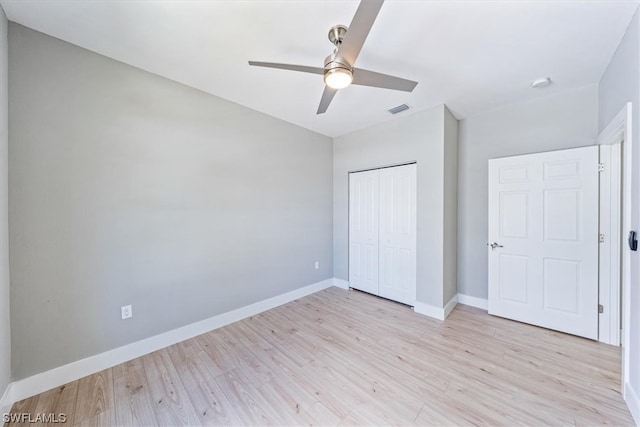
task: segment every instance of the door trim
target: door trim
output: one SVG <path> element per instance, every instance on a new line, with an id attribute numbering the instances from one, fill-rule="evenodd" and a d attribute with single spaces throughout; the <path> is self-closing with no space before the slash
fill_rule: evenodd
<path id="1" fill-rule="evenodd" d="M 622 143 L 616 136 L 614 144 L 603 144 L 599 145 L 600 157 L 600 163 L 604 166 L 599 177 L 600 190 L 599 199 L 599 231 L 601 238 L 599 249 L 599 303 L 603 308 L 603 312 L 599 314 L 598 335 L 598 341 L 612 345 L 620 346 L 620 294 L 621 276 L 620 262 L 622 245 L 621 232 L 621 201 Z"/>
<path id="2" fill-rule="evenodd" d="M 352 174 L 353 173 L 365 172 L 367 171 L 383 169 L 396 167 L 414 164 L 417 164 L 417 161 L 406 161 L 408 162 L 378 166 L 365 168 L 348 171 L 348 175 Z"/>
<path id="3" fill-rule="evenodd" d="M 632 144 L 624 141 L 632 141 L 632 103 L 628 102 L 600 134 L 597 142 L 602 145 L 622 144 L 622 219 L 621 245 L 622 249 L 621 258 L 621 297 L 622 319 L 621 332 L 622 356 L 622 394 L 627 401 L 627 386 L 629 382 L 629 372 L 630 356 L 629 352 L 630 332 L 630 301 L 628 297 L 630 290 L 630 269 L 631 253 L 626 247 L 624 240 L 625 236 L 631 229 L 631 179 L 633 166 L 632 161 Z"/>

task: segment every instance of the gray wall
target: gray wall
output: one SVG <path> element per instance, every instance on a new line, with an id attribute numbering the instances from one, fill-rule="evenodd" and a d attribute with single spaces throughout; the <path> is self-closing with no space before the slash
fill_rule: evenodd
<path id="1" fill-rule="evenodd" d="M 4 12 L 0 6 L 0 398 L 11 380 L 11 364 L 10 313 L 9 264 L 8 241 L 8 213 L 7 209 L 8 201 L 8 100 L 7 94 L 8 90 L 7 61 L 8 57 L 7 34 L 8 24 Z"/>
<path id="2" fill-rule="evenodd" d="M 458 207 L 458 121 L 449 110 L 446 106 L 444 112 L 445 139 L 444 144 L 445 151 L 444 156 L 444 242 L 444 282 L 443 305 L 448 303 L 457 293 L 457 231 L 458 225 L 457 221 Z"/>
<path id="3" fill-rule="evenodd" d="M 598 85 L 598 132 L 602 131 L 621 110 L 627 102 L 633 102 L 635 109 L 640 93 L 640 81 L 639 77 L 640 63 L 639 55 L 640 49 L 640 33 L 639 28 L 640 12 L 636 11 L 625 34 Z"/>
<path id="4" fill-rule="evenodd" d="M 593 85 L 554 95 L 543 97 L 475 115 L 459 122 L 458 248 L 458 293 L 480 298 L 488 298 L 487 268 L 488 210 L 488 182 L 487 161 L 492 158 L 593 145 L 597 137 L 597 87 Z"/>
<path id="5" fill-rule="evenodd" d="M 430 109 L 399 117 L 397 119 L 354 132 L 334 139 L 334 273 L 337 278 L 348 280 L 348 172 L 365 169 L 408 162 L 417 160 L 417 300 L 437 307 L 442 307 L 443 296 L 444 230 L 444 157 L 445 107 L 441 105 Z"/>
<path id="6" fill-rule="evenodd" d="M 331 139 L 71 45 L 12 23 L 9 29 L 9 59 L 10 107 L 9 178 L 13 370 L 18 379 L 332 277 L 332 143 Z M 133 319 L 120 321 L 120 305 L 133 304 Z M 313 269 L 317 259 L 321 269 Z"/>
<path id="7" fill-rule="evenodd" d="M 640 14 L 637 10 L 620 44 L 598 86 L 598 117 L 599 131 L 603 130 L 627 102 L 632 102 L 633 119 L 632 124 L 632 154 L 633 160 L 632 181 L 631 226 L 635 231 L 640 228 L 640 114 Z M 631 252 L 631 294 L 623 297 L 630 299 L 631 307 L 630 332 L 631 340 L 629 347 L 631 364 L 630 365 L 629 380 L 636 393 L 640 393 L 640 365 L 636 362 L 640 360 L 640 299 L 640 260 L 638 252 Z M 622 230 L 625 237 L 628 230 Z"/>

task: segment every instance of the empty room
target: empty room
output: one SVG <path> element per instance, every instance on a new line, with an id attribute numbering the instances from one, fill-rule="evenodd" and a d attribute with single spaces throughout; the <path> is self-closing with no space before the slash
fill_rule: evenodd
<path id="1" fill-rule="evenodd" d="M 0 0 L 0 412 L 3 425 L 149 426 L 250 425 L 359 425 L 544 426 L 640 425 L 640 97 L 640 1 L 412 0 L 210 0 Z"/>

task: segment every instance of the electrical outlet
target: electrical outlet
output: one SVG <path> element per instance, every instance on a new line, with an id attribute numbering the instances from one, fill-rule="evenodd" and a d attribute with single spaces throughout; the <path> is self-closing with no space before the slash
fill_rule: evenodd
<path id="1" fill-rule="evenodd" d="M 319 269 L 319 261 L 316 261 L 315 264 L 315 269 Z"/>
<path id="2" fill-rule="evenodd" d="M 132 306 L 130 305 L 126 305 L 128 306 L 122 306 L 121 309 L 121 316 L 123 320 L 126 319 L 131 318 L 132 316 Z"/>

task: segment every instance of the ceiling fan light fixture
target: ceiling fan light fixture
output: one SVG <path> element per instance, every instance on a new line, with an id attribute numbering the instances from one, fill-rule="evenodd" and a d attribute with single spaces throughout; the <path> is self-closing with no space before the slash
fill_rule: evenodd
<path id="1" fill-rule="evenodd" d="M 324 81 L 327 86 L 333 89 L 343 89 L 347 87 L 352 83 L 353 79 L 353 75 L 350 69 L 339 67 L 341 68 L 333 68 L 325 71 L 324 77 Z"/>

